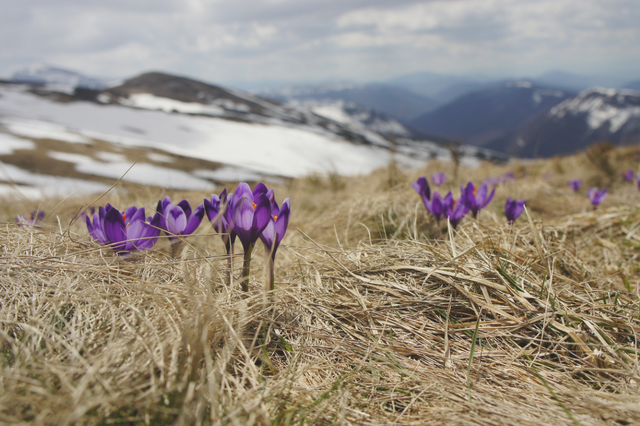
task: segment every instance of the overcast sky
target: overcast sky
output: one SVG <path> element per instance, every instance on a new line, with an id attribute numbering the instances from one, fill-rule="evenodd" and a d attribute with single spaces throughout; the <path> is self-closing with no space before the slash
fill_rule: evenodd
<path id="1" fill-rule="evenodd" d="M 491 77 L 518 77 L 539 75 L 549 70 L 559 70 L 586 75 L 608 75 L 630 80 L 640 79 L 640 0 L 455 0 L 433 1 L 393 0 L 0 0 L 0 75 L 6 76 L 26 65 L 44 63 L 77 70 L 90 75 L 110 77 L 126 77 L 150 70 L 166 71 L 222 84 L 268 80 L 305 81 L 350 80 L 355 81 L 380 81 L 404 74 L 423 71 L 460 74 L 481 74 Z"/>

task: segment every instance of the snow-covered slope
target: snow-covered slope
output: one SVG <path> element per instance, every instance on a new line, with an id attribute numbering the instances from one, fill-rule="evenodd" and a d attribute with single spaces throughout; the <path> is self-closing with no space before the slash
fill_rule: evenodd
<path id="1" fill-rule="evenodd" d="M 30 189 L 33 193 L 63 192 L 65 186 L 82 190 L 92 183 L 95 190 L 102 190 L 124 174 L 123 182 L 180 189 L 207 190 L 224 181 L 280 180 L 315 173 L 335 172 L 344 175 L 366 174 L 377 168 L 386 166 L 393 156 L 400 165 L 408 167 L 418 166 L 430 158 L 448 159 L 448 149 L 432 142 L 416 140 L 400 136 L 388 139 L 380 127 L 392 125 L 375 120 L 372 115 L 344 116 L 333 106 L 284 106 L 251 95 L 176 77 L 155 73 L 153 85 L 148 79 L 138 79 L 133 83 L 99 91 L 75 90 L 73 94 L 61 94 L 30 85 L 0 84 L 0 136 L 9 142 L 0 152 L 0 162 L 22 168 L 24 173 L 16 175 L 14 167 L 0 176 L 0 182 L 16 182 L 25 190 L 34 174 L 43 177 L 31 180 L 40 190 Z M 47 190 L 47 176 L 82 181 L 88 185 L 56 184 Z M 475 164 L 484 153 L 464 151 L 463 162 Z"/>
<path id="2" fill-rule="evenodd" d="M 594 131 L 605 131 L 612 134 L 616 134 L 626 126 L 637 129 L 640 119 L 640 92 L 629 90 L 610 89 L 595 87 L 582 92 L 576 97 L 563 102 L 550 110 L 549 117 L 563 118 L 567 114 L 583 117 L 589 128 Z"/>
<path id="3" fill-rule="evenodd" d="M 524 157 L 549 156 L 571 153 L 586 148 L 589 144 L 606 141 L 618 144 L 631 144 L 640 142 L 640 93 L 632 90 L 610 89 L 595 87 L 584 91 L 572 98 L 566 100 L 551 108 L 547 114 L 523 126 L 504 138 L 488 147 Z"/>

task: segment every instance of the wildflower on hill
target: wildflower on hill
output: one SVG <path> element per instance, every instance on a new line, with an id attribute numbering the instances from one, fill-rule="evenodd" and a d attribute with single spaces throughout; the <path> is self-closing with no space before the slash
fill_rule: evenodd
<path id="1" fill-rule="evenodd" d="M 600 203 L 605 199 L 607 195 L 607 192 L 606 187 L 599 191 L 596 187 L 591 188 L 587 189 L 587 194 L 590 201 L 594 209 L 595 210 Z"/>
<path id="2" fill-rule="evenodd" d="M 437 186 L 439 186 L 443 184 L 445 182 L 446 178 L 445 174 L 440 172 L 436 173 L 434 173 L 431 177 L 432 182 Z"/>
<path id="3" fill-rule="evenodd" d="M 431 198 L 431 194 L 430 187 L 426 178 L 421 176 L 416 182 L 411 182 L 414 189 L 421 197 L 426 208 L 427 207 L 427 203 Z"/>
<path id="4" fill-rule="evenodd" d="M 28 227 L 39 228 L 39 222 L 43 221 L 45 215 L 43 211 L 39 210 L 32 210 L 29 217 L 23 215 L 19 215 L 14 218 L 19 227 Z"/>
<path id="5" fill-rule="evenodd" d="M 123 213 L 108 203 L 105 207 L 100 207 L 97 213 L 93 212 L 93 221 L 85 214 L 86 223 L 90 235 L 98 241 L 113 248 L 119 254 L 139 250 L 148 250 L 155 244 L 161 231 L 160 224 L 161 215 L 157 212 L 153 217 L 145 218 L 145 209 L 132 206 Z"/>
<path id="6" fill-rule="evenodd" d="M 508 198 L 505 205 L 505 215 L 509 223 L 513 224 L 517 218 L 521 215 L 524 210 L 525 200 L 519 200 Z"/>
<path id="7" fill-rule="evenodd" d="M 227 189 L 225 188 L 220 195 L 212 194 L 210 200 L 206 199 L 204 201 L 205 212 L 209 220 L 216 232 L 220 233 L 224 242 L 227 254 L 232 254 L 233 246 L 236 239 L 236 234 L 232 225 L 232 213 L 229 205 L 233 197 L 233 193 L 227 194 Z"/>
<path id="8" fill-rule="evenodd" d="M 271 216 L 269 222 L 260 236 L 261 241 L 270 252 L 270 290 L 274 290 L 274 266 L 276 253 L 280 243 L 285 235 L 288 226 L 290 214 L 290 200 L 286 197 L 280 209 L 275 199 L 272 189 L 267 192 L 271 205 Z"/>
<path id="9" fill-rule="evenodd" d="M 486 184 L 482 184 L 479 188 L 475 187 L 472 182 L 468 182 L 466 189 L 461 186 L 462 200 L 472 213 L 474 218 L 477 218 L 478 211 L 487 206 L 492 199 L 495 193 L 495 186 L 492 192 L 488 196 L 488 188 Z"/>
<path id="10" fill-rule="evenodd" d="M 445 197 L 444 201 L 445 209 L 444 215 L 450 222 L 455 230 L 460 222 L 469 211 L 468 206 L 460 199 L 454 199 L 452 194 L 450 191 Z"/>
<path id="11" fill-rule="evenodd" d="M 243 277 L 242 287 L 244 291 L 248 291 L 248 280 L 250 269 L 251 253 L 256 242 L 268 224 L 271 218 L 271 203 L 267 195 L 267 189 L 265 185 L 260 182 L 252 192 L 247 183 L 241 182 L 238 186 L 230 203 L 231 212 L 233 216 L 233 228 L 243 246 L 244 252 Z"/>
<path id="12" fill-rule="evenodd" d="M 180 238 L 191 234 L 198 228 L 204 216 L 204 205 L 200 204 L 192 211 L 189 201 L 183 200 L 176 205 L 171 202 L 170 196 L 166 196 L 164 199 L 159 201 L 157 206 L 157 210 L 160 214 L 160 227 L 169 237 L 171 244 L 172 253 L 175 254 L 178 247 L 182 241 Z"/>
<path id="13" fill-rule="evenodd" d="M 568 184 L 570 187 L 574 192 L 578 192 L 580 189 L 582 185 L 582 181 L 581 179 L 577 179 L 569 182 Z"/>
<path id="14" fill-rule="evenodd" d="M 630 182 L 634 180 L 635 174 L 633 170 L 631 169 L 627 169 L 622 175 L 624 180 Z"/>
<path id="15" fill-rule="evenodd" d="M 445 203 L 441 195 L 436 191 L 432 195 L 431 200 L 423 200 L 426 208 L 435 218 L 439 226 L 441 216 L 445 210 Z"/>

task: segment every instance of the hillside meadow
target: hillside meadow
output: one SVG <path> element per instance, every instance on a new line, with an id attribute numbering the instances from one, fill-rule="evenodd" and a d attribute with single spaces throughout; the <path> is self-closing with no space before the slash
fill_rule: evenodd
<path id="1" fill-rule="evenodd" d="M 227 283 L 227 259 L 223 243 L 206 219 L 175 257 L 164 238 L 150 251 L 130 256 L 117 256 L 91 239 L 80 213 L 108 202 L 121 209 L 135 204 L 151 211 L 163 196 L 198 204 L 209 194 L 119 184 L 104 196 L 34 201 L 19 198 L 2 199 L 0 210 L 0 423 L 16 425 L 279 425 L 302 424 L 374 425 L 640 425 L 640 364 L 638 345 L 640 330 L 640 192 L 636 183 L 625 182 L 620 174 L 629 167 L 639 171 L 640 147 L 615 148 L 601 144 L 574 156 L 456 170 L 453 163 L 429 162 L 421 170 L 400 170 L 393 165 L 363 177 L 311 176 L 274 187 L 278 202 L 289 196 L 293 214 L 275 263 L 275 290 L 268 291 L 267 251 L 258 242 L 247 293 L 240 288 L 241 253 L 234 256 L 234 281 Z M 474 219 L 466 217 L 457 229 L 438 228 L 409 183 L 438 171 L 448 176 L 443 188 L 459 196 L 459 185 L 513 172 L 517 179 L 498 184 L 494 200 Z M 526 200 L 527 211 L 511 226 L 503 216 L 506 197 Z M 47 213 L 41 228 L 17 227 L 13 218 L 39 207 Z M 584 188 L 607 186 L 610 195 L 593 211 Z M 586 184 L 575 194 L 566 183 L 579 177 Z"/>

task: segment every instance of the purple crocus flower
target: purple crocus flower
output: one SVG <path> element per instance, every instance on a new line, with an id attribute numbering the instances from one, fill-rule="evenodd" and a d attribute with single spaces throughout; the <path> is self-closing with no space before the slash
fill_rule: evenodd
<path id="1" fill-rule="evenodd" d="M 432 182 L 437 186 L 439 186 L 443 184 L 445 182 L 446 178 L 445 174 L 440 172 L 433 174 L 431 177 Z"/>
<path id="2" fill-rule="evenodd" d="M 108 203 L 105 207 L 100 207 L 97 213 L 93 213 L 93 222 L 89 216 L 85 215 L 87 227 L 91 236 L 100 242 L 111 247 L 119 254 L 139 250 L 148 250 L 155 244 L 161 231 L 160 224 L 161 215 L 157 213 L 152 217 L 145 218 L 145 209 L 132 206 L 123 213 Z"/>
<path id="3" fill-rule="evenodd" d="M 267 194 L 268 190 L 264 184 L 259 183 L 252 192 L 247 183 L 241 182 L 238 186 L 230 203 L 230 207 L 232 215 L 232 222 L 233 228 L 243 246 L 244 252 L 243 282 L 242 283 L 243 290 L 248 291 L 248 282 L 251 255 L 254 245 L 268 224 L 271 218 L 271 202 Z"/>
<path id="4" fill-rule="evenodd" d="M 525 200 L 518 200 L 509 198 L 506 200 L 505 211 L 505 215 L 509 223 L 513 224 L 517 218 L 521 215 L 524 210 Z"/>
<path id="5" fill-rule="evenodd" d="M 466 188 L 461 187 L 462 197 L 462 201 L 471 211 L 474 218 L 477 218 L 478 211 L 487 206 L 492 199 L 495 193 L 495 186 L 492 191 L 488 196 L 488 188 L 486 184 L 482 184 L 479 189 L 474 186 L 472 182 L 468 182 Z"/>
<path id="6" fill-rule="evenodd" d="M 432 195 L 431 200 L 423 200 L 426 208 L 436 219 L 439 225 L 440 219 L 445 211 L 446 205 L 445 207 L 445 202 L 442 196 L 436 191 Z"/>
<path id="7" fill-rule="evenodd" d="M 245 251 L 248 251 L 250 247 L 256 242 L 270 220 L 271 214 L 271 203 L 267 195 L 267 189 L 265 185 L 260 182 L 252 192 L 247 183 L 242 182 L 238 186 L 231 201 L 231 210 L 233 214 L 233 227 Z"/>
<path id="8" fill-rule="evenodd" d="M 595 210 L 600 203 L 606 198 L 607 194 L 606 188 L 603 188 L 603 189 L 599 191 L 596 187 L 591 188 L 587 189 L 587 194 L 590 201 L 594 209 Z"/>
<path id="9" fill-rule="evenodd" d="M 445 209 L 444 215 L 450 222 L 454 229 L 456 229 L 460 222 L 469 211 L 468 206 L 463 202 L 458 199 L 454 199 L 452 193 L 448 192 L 444 199 Z"/>
<path id="10" fill-rule="evenodd" d="M 578 192 L 580 189 L 582 185 L 582 181 L 581 179 L 577 179 L 569 182 L 568 184 L 570 187 L 574 192 Z"/>
<path id="11" fill-rule="evenodd" d="M 423 202 L 427 207 L 427 203 L 431 198 L 431 194 L 430 187 L 426 178 L 421 176 L 416 182 L 412 182 L 412 185 L 415 191 L 422 197 Z"/>
<path id="12" fill-rule="evenodd" d="M 285 235 L 288 226 L 290 214 L 290 202 L 289 197 L 285 199 L 280 209 L 273 195 L 273 190 L 270 189 L 267 193 L 271 203 L 271 216 L 269 222 L 260 236 L 260 238 L 271 254 L 270 271 L 270 289 L 274 290 L 274 266 L 276 253 L 280 243 Z"/>
<path id="13" fill-rule="evenodd" d="M 39 228 L 39 222 L 43 221 L 45 215 L 43 211 L 39 210 L 32 210 L 28 218 L 23 215 L 19 215 L 14 218 L 19 227 L 28 227 Z"/>
<path id="14" fill-rule="evenodd" d="M 233 220 L 232 221 L 233 215 L 230 207 L 230 203 L 233 198 L 233 193 L 227 194 L 227 189 L 225 188 L 220 195 L 212 194 L 210 199 L 204 199 L 204 205 L 206 214 L 215 231 L 221 234 L 224 242 L 227 254 L 232 254 L 233 246 L 236 239 L 236 234 L 232 226 Z"/>
<path id="15" fill-rule="evenodd" d="M 631 169 L 627 169 L 622 175 L 625 181 L 626 181 L 630 182 L 634 180 L 635 174 L 633 170 Z"/>
<path id="16" fill-rule="evenodd" d="M 204 205 L 200 204 L 192 211 L 190 204 L 187 200 L 183 200 L 175 206 L 168 195 L 164 199 L 159 201 L 157 206 L 157 210 L 160 214 L 160 227 L 169 237 L 171 244 L 173 254 L 175 254 L 177 248 L 181 242 L 181 237 L 191 235 L 199 226 L 204 216 Z"/>

